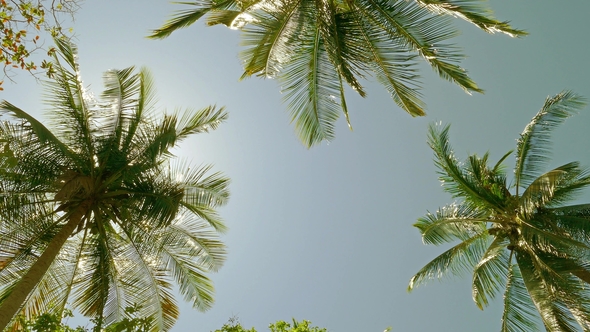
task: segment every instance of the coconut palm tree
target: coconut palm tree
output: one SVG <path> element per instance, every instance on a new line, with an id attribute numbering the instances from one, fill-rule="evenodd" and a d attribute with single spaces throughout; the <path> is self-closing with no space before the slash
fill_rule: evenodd
<path id="1" fill-rule="evenodd" d="M 165 38 L 178 29 L 187 27 L 206 15 L 208 25 L 224 24 L 229 27 L 242 30 L 242 44 L 246 47 L 240 55 L 244 65 L 243 79 L 254 75 L 278 79 L 301 141 L 309 147 L 334 137 L 334 124 L 342 111 L 350 125 L 345 95 L 345 84 L 364 97 L 366 93 L 359 80 L 373 73 L 398 105 L 412 116 L 425 116 L 425 105 L 418 90 L 421 85 L 418 73 L 419 58 L 426 61 L 440 77 L 456 84 L 469 93 L 482 91 L 459 64 L 463 56 L 458 48 L 447 40 L 458 34 L 451 21 L 451 17 L 461 18 L 490 33 L 499 32 L 514 36 L 524 36 L 525 32 L 493 18 L 491 12 L 481 0 L 280 0 L 197 0 L 181 3 L 190 7 L 177 13 L 159 29 L 153 31 L 150 38 Z"/>
<path id="2" fill-rule="evenodd" d="M 502 290 L 504 302 L 501 331 L 536 331 L 541 321 L 547 331 L 579 331 L 579 326 L 585 331 L 590 330 L 590 204 L 568 205 L 582 189 L 590 185 L 590 174 L 576 162 L 568 163 L 541 174 L 549 159 L 550 131 L 585 105 L 583 99 L 570 92 L 563 92 L 547 100 L 540 111 L 525 128 L 517 143 L 513 185 L 509 186 L 502 164 L 510 152 L 492 166 L 488 166 L 488 153 L 482 156 L 470 155 L 462 164 L 456 159 L 448 141 L 449 125 L 441 129 L 435 126 L 430 127 L 429 140 L 444 189 L 459 201 L 418 219 L 414 226 L 420 230 L 424 243 L 437 245 L 459 241 L 459 243 L 430 262 L 411 278 L 409 290 L 433 278 L 439 278 L 449 273 L 457 275 L 469 270 L 473 272 L 472 287 L 473 300 L 481 310 Z"/>
<path id="3" fill-rule="evenodd" d="M 225 248 L 216 235 L 226 229 L 215 209 L 227 202 L 229 180 L 220 174 L 210 172 L 211 166 L 190 168 L 186 163 L 172 161 L 172 149 L 189 136 L 216 128 L 227 116 L 223 110 L 214 107 L 159 116 L 155 111 L 153 83 L 147 69 L 135 71 L 133 67 L 105 72 L 104 77 L 106 88 L 99 103 L 85 90 L 77 70 L 75 46 L 56 39 L 57 49 L 54 62 L 56 72 L 53 80 L 48 82 L 47 101 L 50 107 L 49 123 L 39 121 L 7 101 L 0 102 L 0 113 L 18 120 L 0 122 L 0 138 L 4 147 L 0 160 L 0 332 L 18 312 L 30 316 L 35 313 L 61 312 L 68 302 L 84 314 L 107 324 L 126 318 L 125 308 L 138 304 L 142 307 L 136 315 L 152 319 L 154 331 L 168 330 L 178 317 L 178 308 L 172 293 L 172 283 L 176 282 L 182 295 L 198 309 L 208 309 L 213 303 L 213 286 L 206 274 L 219 268 L 224 260 Z"/>

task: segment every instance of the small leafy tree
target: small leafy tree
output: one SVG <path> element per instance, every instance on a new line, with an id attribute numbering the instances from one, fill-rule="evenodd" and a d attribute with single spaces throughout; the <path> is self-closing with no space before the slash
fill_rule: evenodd
<path id="1" fill-rule="evenodd" d="M 124 309 L 128 316 L 120 321 L 109 325 L 102 329 L 103 321 L 99 318 L 90 320 L 94 326 L 90 329 L 80 326 L 73 328 L 67 325 L 67 319 L 74 316 L 71 310 L 65 309 L 61 316 L 56 313 L 44 313 L 38 316 L 28 319 L 22 315 L 17 318 L 18 322 L 18 327 L 12 328 L 12 331 L 25 332 L 117 332 L 146 332 L 150 331 L 150 327 L 153 319 L 149 317 L 139 317 L 138 315 L 142 306 L 135 304 Z M 9 328 L 4 331 L 10 331 Z"/>
<path id="2" fill-rule="evenodd" d="M 79 7 L 79 0 L 0 0 L 0 63 L 3 67 L 3 76 L 10 79 L 14 69 L 27 71 L 34 75 L 44 72 L 51 77 L 55 73 L 51 61 L 43 60 L 39 64 L 29 58 L 38 51 L 46 51 L 49 59 L 55 51 L 54 48 L 44 49 L 44 36 L 67 38 L 70 31 L 64 31 L 62 25 L 67 17 L 72 18 L 74 13 Z M 3 90 L 2 85 L 3 81 L 0 81 L 0 90 Z"/>
<path id="3" fill-rule="evenodd" d="M 150 319 L 137 316 L 141 307 L 136 304 L 125 309 L 129 316 L 121 321 L 112 324 L 103 329 L 100 328 L 101 324 L 97 319 L 90 320 L 94 325 L 91 330 L 80 326 L 73 328 L 67 325 L 67 322 L 62 322 L 62 320 L 73 316 L 72 312 L 68 310 L 64 310 L 63 319 L 54 313 L 50 314 L 46 313 L 28 320 L 21 316 L 19 317 L 22 327 L 18 332 L 90 332 L 145 332 L 149 331 Z M 304 320 L 299 322 L 293 319 L 293 324 L 280 320 L 275 323 L 269 325 L 270 332 L 328 332 L 327 329 L 312 326 L 310 321 Z M 212 332 L 257 332 L 256 328 L 246 329 L 243 327 L 237 318 L 232 317 L 221 328 Z M 384 332 L 388 332 L 392 329 L 388 327 Z"/>
<path id="4" fill-rule="evenodd" d="M 326 328 L 312 327 L 310 321 L 304 320 L 299 322 L 293 319 L 293 323 L 288 323 L 280 320 L 275 323 L 269 325 L 270 332 L 327 332 Z M 231 318 L 228 322 L 221 327 L 222 328 L 214 331 L 215 332 L 257 332 L 256 328 L 252 328 L 248 330 L 242 327 L 238 320 L 235 318 Z"/>
<path id="5" fill-rule="evenodd" d="M 306 320 L 300 321 L 299 322 L 293 319 L 292 324 L 280 320 L 274 323 L 269 325 L 270 332 L 328 332 L 327 328 L 320 328 L 315 326 L 311 326 L 311 322 Z M 225 324 L 219 329 L 212 332 L 256 332 L 258 331 L 254 328 L 247 330 L 240 324 L 237 318 L 233 317 Z M 392 331 L 391 330 L 390 326 L 383 331 L 386 332 Z"/>

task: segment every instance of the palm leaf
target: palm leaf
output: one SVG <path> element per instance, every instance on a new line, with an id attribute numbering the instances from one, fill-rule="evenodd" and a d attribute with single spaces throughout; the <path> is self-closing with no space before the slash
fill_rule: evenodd
<path id="1" fill-rule="evenodd" d="M 587 243 L 575 239 L 569 234 L 562 230 L 554 228 L 554 225 L 548 224 L 546 219 L 537 218 L 526 221 L 523 221 L 522 226 L 520 229 L 520 235 L 527 245 L 531 254 L 535 252 L 540 251 L 557 255 L 572 252 L 575 250 L 587 250 L 590 248 Z M 550 271 L 551 269 L 546 270 Z"/>
<path id="2" fill-rule="evenodd" d="M 185 28 L 191 25 L 207 14 L 217 9 L 222 9 L 231 8 L 236 5 L 237 1 L 233 0 L 218 1 L 212 0 L 197 0 L 193 2 L 176 2 L 179 4 L 194 6 L 195 8 L 178 11 L 160 28 L 151 31 L 153 32 L 147 38 L 160 39 L 168 37 L 173 32 L 179 29 Z"/>
<path id="3" fill-rule="evenodd" d="M 129 121 L 134 118 L 137 101 L 134 97 L 138 94 L 140 88 L 139 79 L 139 75 L 133 75 L 134 67 L 129 67 L 122 70 L 111 70 L 106 72 L 103 76 L 105 90 L 101 97 L 111 108 L 110 112 L 104 116 L 105 120 L 101 127 L 102 131 L 107 135 L 112 137 L 115 149 L 119 149 L 123 135 L 123 131 L 127 129 Z"/>
<path id="4" fill-rule="evenodd" d="M 204 269 L 194 261 L 193 256 L 186 254 L 186 249 L 173 246 L 161 246 L 159 254 L 162 258 L 163 264 L 169 268 L 174 278 L 180 287 L 179 291 L 184 297 L 185 301 L 192 301 L 193 307 L 201 311 L 209 309 L 213 303 L 213 299 L 214 287 L 210 280 L 206 277 Z"/>
<path id="5" fill-rule="evenodd" d="M 86 316 L 97 317 L 103 318 L 108 323 L 120 320 L 123 316 L 122 311 L 116 308 L 124 308 L 120 286 L 114 279 L 117 274 L 116 267 L 109 251 L 109 247 L 105 239 L 94 234 L 88 237 L 82 253 L 81 261 L 86 268 L 81 270 L 75 281 L 74 296 L 72 306 Z"/>
<path id="6" fill-rule="evenodd" d="M 136 227 L 132 224 L 125 224 L 115 234 L 121 234 L 121 245 L 124 251 L 115 259 L 125 268 L 125 281 L 123 285 L 126 289 L 127 303 L 141 303 L 139 314 L 143 317 L 151 317 L 155 323 L 154 328 L 160 331 L 171 329 L 179 314 L 178 308 L 171 291 L 172 286 L 167 275 L 166 267 L 158 263 L 157 252 L 154 248 L 166 244 L 160 237 L 148 235 L 149 231 L 138 231 L 142 227 Z"/>
<path id="7" fill-rule="evenodd" d="M 351 30 L 356 30 L 352 36 L 357 37 L 349 43 L 359 44 L 356 47 L 360 49 L 360 53 L 364 55 L 369 66 L 375 73 L 379 82 L 384 86 L 398 106 L 413 116 L 425 116 L 424 110 L 425 106 L 418 91 L 420 85 L 418 78 L 415 58 L 417 56 L 409 54 L 401 48 L 399 42 L 392 40 L 387 32 L 367 22 L 367 19 L 359 14 L 363 12 L 363 8 L 359 7 L 353 8 L 350 14 L 353 24 L 351 24 Z"/>
<path id="8" fill-rule="evenodd" d="M 535 310 L 535 306 L 524 284 L 520 270 L 517 264 L 510 264 L 508 271 L 506 289 L 504 295 L 504 305 L 502 317 L 502 323 L 501 332 L 522 332 L 539 331 L 538 322 L 540 318 Z"/>
<path id="9" fill-rule="evenodd" d="M 308 147 L 333 138 L 334 134 L 334 124 L 339 116 L 341 108 L 337 101 L 339 95 L 341 91 L 339 76 L 329 58 L 324 46 L 324 42 L 318 29 L 314 27 L 313 29 L 298 31 L 300 42 L 299 51 L 291 55 L 284 63 L 283 73 L 279 77 L 285 99 L 291 112 L 291 120 L 295 122 L 297 133 L 301 141 Z M 303 12 L 313 11 L 312 8 Z M 305 20 L 315 19 L 311 17 Z"/>
<path id="10" fill-rule="evenodd" d="M 137 96 L 137 104 L 131 117 L 128 118 L 127 124 L 127 130 L 121 150 L 124 155 L 130 154 L 130 148 L 133 142 L 136 140 L 135 135 L 137 130 L 142 122 L 143 121 L 149 121 L 151 113 L 154 109 L 155 101 L 155 90 L 152 76 L 147 68 L 142 68 L 139 74 L 139 84 Z"/>
<path id="11" fill-rule="evenodd" d="M 495 210 L 500 213 L 504 213 L 504 200 L 500 193 L 499 188 L 492 190 L 485 183 L 481 183 L 478 179 L 472 176 L 471 172 L 465 172 L 462 166 L 457 160 L 449 143 L 448 133 L 451 126 L 447 125 L 440 130 L 432 123 L 429 127 L 428 142 L 435 155 L 435 164 L 439 169 L 440 179 L 446 191 L 450 193 L 455 197 L 461 197 L 465 199 L 466 203 L 471 204 L 480 208 L 485 208 L 491 210 Z M 492 176 L 490 179 L 494 180 L 493 185 L 498 188 L 503 181 L 503 177 L 496 177 Z M 486 173 L 492 173 L 487 167 Z M 470 162 L 473 166 L 474 161 L 470 159 Z"/>
<path id="12" fill-rule="evenodd" d="M 493 14 L 491 10 L 483 6 L 484 1 L 478 0 L 418 0 L 419 3 L 423 4 L 427 8 L 438 14 L 445 14 L 458 17 L 471 23 L 477 26 L 481 29 L 489 33 L 501 32 L 507 34 L 512 37 L 519 37 L 527 35 L 528 33 L 522 30 L 512 28 L 507 21 L 501 22 L 493 18 Z"/>
<path id="13" fill-rule="evenodd" d="M 560 185 L 561 182 L 572 173 L 578 173 L 579 164 L 575 162 L 572 162 L 556 168 L 536 178 L 526 189 L 520 198 L 520 204 L 523 214 L 527 217 L 535 213 L 537 209 L 544 207 L 553 199 L 555 192 Z"/>
<path id="14" fill-rule="evenodd" d="M 424 283 L 429 280 L 435 278 L 441 278 L 447 274 L 450 273 L 456 276 L 460 275 L 465 272 L 472 269 L 478 263 L 485 252 L 489 236 L 486 232 L 482 232 L 464 241 L 441 254 L 426 265 L 412 277 L 409 283 L 408 291 L 412 291 L 417 286 Z"/>
<path id="15" fill-rule="evenodd" d="M 61 141 L 48 129 L 40 122 L 30 115 L 17 107 L 6 101 L 2 101 L 0 104 L 0 113 L 6 114 L 7 113 L 11 114 L 15 118 L 24 120 L 31 126 L 28 127 L 32 131 L 42 144 L 49 144 L 55 146 L 59 151 L 65 155 L 69 156 L 73 155 L 72 151 L 68 148 L 68 146 Z"/>
<path id="16" fill-rule="evenodd" d="M 496 238 L 487 249 L 479 263 L 475 267 L 473 272 L 472 287 L 472 296 L 474 301 L 481 310 L 489 304 L 489 299 L 493 299 L 503 286 L 509 279 L 507 274 L 509 270 L 510 258 L 505 246 L 509 243 L 503 238 Z"/>
<path id="17" fill-rule="evenodd" d="M 567 307 L 557 299 L 554 293 L 551 278 L 544 278 L 544 274 L 540 273 L 534 261 L 529 254 L 522 252 L 518 252 L 516 256 L 523 280 L 530 296 L 540 314 L 542 320 L 545 326 L 548 331 L 576 331 L 575 322 L 567 311 Z"/>
<path id="18" fill-rule="evenodd" d="M 590 241 L 590 204 L 580 204 L 548 209 L 548 213 L 554 216 L 554 219 L 557 225 L 565 230 L 575 238 L 581 241 Z"/>
<path id="19" fill-rule="evenodd" d="M 350 34 L 354 33 L 349 25 L 350 21 L 345 14 L 341 13 L 335 2 L 331 0 L 317 0 L 316 6 L 318 25 L 321 34 L 324 41 L 324 46 L 331 61 L 341 77 L 361 96 L 365 98 L 366 94 L 355 76 L 360 76 L 360 72 L 355 68 L 361 65 L 361 61 L 355 61 L 356 54 L 355 53 L 356 49 L 350 43 Z"/>
<path id="20" fill-rule="evenodd" d="M 420 219 L 413 225 L 419 230 L 422 235 L 422 239 L 425 244 L 434 244 L 436 245 L 457 240 L 465 240 L 480 232 L 485 231 L 488 214 L 484 211 L 472 209 L 469 205 L 462 205 L 452 204 L 447 206 L 440 208 L 433 214 L 430 213 Z"/>
<path id="21" fill-rule="evenodd" d="M 309 1 L 297 0 L 299 1 L 276 1 L 273 5 L 271 10 L 258 10 L 252 13 L 253 23 L 243 28 L 242 45 L 246 48 L 239 53 L 244 65 L 244 71 L 242 79 L 255 74 L 260 76 L 274 78 L 285 65 L 291 56 L 293 46 L 300 48 L 302 42 L 298 36 L 301 32 L 302 19 L 310 25 L 316 17 L 313 17 L 314 10 Z M 303 16 L 304 11 L 311 12 Z"/>
<path id="22" fill-rule="evenodd" d="M 142 164 L 153 165 L 161 156 L 169 156 L 169 150 L 181 141 L 192 134 L 203 133 L 216 129 L 220 123 L 227 119 L 227 114 L 223 108 L 217 109 L 213 106 L 209 106 L 196 112 L 185 111 L 183 115 L 178 112 L 171 115 L 165 115 L 160 124 L 156 126 L 152 123 L 143 123 L 138 134 L 134 138 L 133 147 L 137 149 L 133 154 L 136 157 L 129 161 L 132 164 Z"/>
<path id="23" fill-rule="evenodd" d="M 518 196 L 518 191 L 521 187 L 526 188 L 536 177 L 539 171 L 545 166 L 548 161 L 551 143 L 550 138 L 551 130 L 565 121 L 565 119 L 576 113 L 585 105 L 585 100 L 579 96 L 569 91 L 565 91 L 551 98 L 547 98 L 542 108 L 532 120 L 525 128 L 517 142 L 516 164 L 515 171 L 515 185 Z"/>
<path id="24" fill-rule="evenodd" d="M 464 57 L 455 46 L 443 42 L 457 35 L 458 31 L 453 28 L 449 18 L 439 15 L 435 15 L 412 2 L 402 1 L 391 2 L 382 0 L 365 0 L 359 8 L 364 9 L 363 13 L 374 22 L 374 27 L 379 27 L 390 36 L 393 41 L 402 42 L 406 45 L 405 51 L 418 51 L 439 75 L 443 79 L 454 82 L 468 92 L 484 92 L 469 78 L 465 70 L 457 65 L 458 61 Z"/>
<path id="25" fill-rule="evenodd" d="M 220 232 L 224 232 L 228 229 L 215 211 L 214 208 L 225 205 L 229 198 L 229 192 L 228 190 L 229 180 L 220 173 L 207 174 L 211 167 L 207 166 L 195 169 L 185 168 L 185 171 L 181 173 L 183 175 L 185 185 L 184 194 L 181 205 L 207 222 L 215 229 Z M 173 172 L 173 176 L 179 173 Z"/>
<path id="26" fill-rule="evenodd" d="M 84 87 L 80 76 L 76 59 L 77 48 L 67 40 L 55 39 L 56 45 L 59 51 L 54 56 L 56 74 L 53 80 L 46 82 L 46 102 L 53 107 L 52 111 L 48 114 L 50 118 L 56 134 L 64 143 L 72 149 L 82 151 L 88 156 L 94 155 L 92 134 L 95 128 L 92 125 L 92 118 L 95 112 L 91 109 L 94 102 Z M 88 164 L 87 167 L 92 167 L 92 164 Z"/>

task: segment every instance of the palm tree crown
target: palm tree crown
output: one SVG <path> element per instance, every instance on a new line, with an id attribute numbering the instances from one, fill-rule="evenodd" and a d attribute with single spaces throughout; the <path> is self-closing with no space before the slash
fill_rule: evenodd
<path id="1" fill-rule="evenodd" d="M 455 83 L 468 92 L 483 92 L 458 64 L 463 56 L 458 48 L 447 42 L 459 32 L 452 26 L 451 17 L 457 17 L 470 22 L 489 33 L 500 32 L 513 36 L 521 36 L 527 34 L 493 18 L 490 10 L 479 0 L 271 0 L 198 0 L 184 5 L 192 5 L 188 9 L 180 11 L 159 29 L 152 32 L 151 38 L 165 38 L 175 30 L 189 26 L 206 15 L 208 25 L 222 24 L 243 31 L 242 42 L 245 48 L 241 55 L 244 66 L 243 78 L 253 75 L 278 79 L 287 102 L 301 141 L 309 147 L 322 141 L 333 139 L 333 126 L 342 111 L 350 125 L 345 97 L 345 83 L 363 97 L 367 94 L 358 80 L 373 73 L 399 106 L 413 116 L 424 116 L 425 106 L 418 91 L 421 85 L 418 74 L 418 65 L 420 57 L 430 65 L 441 78 Z"/>
<path id="2" fill-rule="evenodd" d="M 590 213 L 590 204 L 567 205 L 580 190 L 590 185 L 590 174 L 576 162 L 571 162 L 544 173 L 541 172 L 548 162 L 550 131 L 585 105 L 584 100 L 571 92 L 563 92 L 547 100 L 540 111 L 525 128 L 517 143 L 513 186 L 508 186 L 502 163 L 512 151 L 506 154 L 492 168 L 488 164 L 488 153 L 482 156 L 472 155 L 462 163 L 457 161 L 448 142 L 449 125 L 441 129 L 430 126 L 429 140 L 444 189 L 460 200 L 420 219 L 413 225 L 420 230 L 424 243 L 437 245 L 457 241 L 461 242 L 445 252 L 423 267 L 410 281 L 409 290 L 430 279 L 443 276 L 448 273 L 457 274 L 470 270 L 473 274 L 472 285 L 473 300 L 481 309 L 503 289 L 504 293 L 504 307 L 501 331 L 539 331 L 538 323 L 542 322 L 547 331 L 578 331 L 580 326 L 585 331 L 590 329 Z"/>
<path id="3" fill-rule="evenodd" d="M 229 180 L 218 173 L 210 173 L 210 166 L 191 168 L 185 163 L 171 162 L 171 149 L 188 136 L 214 129 L 228 116 L 223 110 L 209 107 L 202 110 L 156 116 L 153 83 L 147 69 L 137 72 L 132 68 L 107 71 L 104 76 L 106 88 L 99 103 L 86 91 L 78 76 L 74 45 L 56 39 L 58 51 L 55 57 L 56 76 L 48 85 L 47 102 L 51 106 L 49 127 L 7 101 L 0 102 L 0 114 L 10 115 L 18 120 L 0 122 L 0 139 L 4 148 L 0 158 L 0 331 L 18 311 L 28 316 L 42 312 L 61 312 L 68 301 L 82 313 L 109 324 L 127 317 L 125 308 L 138 303 L 141 307 L 138 315 L 152 318 L 154 331 L 168 330 L 178 317 L 178 309 L 172 293 L 172 282 L 176 282 L 185 299 L 201 310 L 209 308 L 213 301 L 213 286 L 205 273 L 217 270 L 224 262 L 225 248 L 216 235 L 226 227 L 214 209 L 227 202 Z"/>

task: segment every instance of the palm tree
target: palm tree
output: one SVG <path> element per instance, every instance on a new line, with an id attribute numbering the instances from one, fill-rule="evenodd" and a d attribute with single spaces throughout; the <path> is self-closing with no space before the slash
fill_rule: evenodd
<path id="1" fill-rule="evenodd" d="M 141 307 L 138 317 L 152 317 L 152 330 L 168 330 L 178 317 L 178 308 L 172 293 L 172 283 L 176 282 L 185 299 L 201 310 L 209 308 L 213 301 L 213 286 L 206 274 L 219 268 L 224 261 L 225 248 L 216 235 L 226 229 L 215 209 L 227 202 L 229 180 L 220 174 L 210 172 L 211 166 L 191 168 L 185 163 L 171 161 L 171 149 L 188 136 L 215 128 L 228 117 L 223 110 L 211 106 L 201 110 L 157 116 L 154 101 L 153 82 L 146 68 L 136 73 L 133 67 L 105 72 L 104 76 L 106 88 L 99 103 L 86 91 L 78 75 L 74 45 L 56 39 L 55 77 L 48 85 L 47 102 L 51 107 L 49 127 L 7 101 L 0 102 L 0 114 L 10 115 L 17 120 L 0 122 L 0 138 L 5 146 L 0 159 L 0 332 L 19 311 L 28 316 L 36 313 L 61 312 L 68 301 L 83 314 L 108 324 L 126 318 L 125 308 L 138 303 Z"/>
<path id="2" fill-rule="evenodd" d="M 418 90 L 421 85 L 418 73 L 419 57 L 427 62 L 441 78 L 453 82 L 469 93 L 482 91 L 459 65 L 459 61 L 464 57 L 455 45 L 447 42 L 459 32 L 452 26 L 451 17 L 459 17 L 490 33 L 500 32 L 513 36 L 524 36 L 525 32 L 493 18 L 490 10 L 479 0 L 278 0 L 252 0 L 248 1 L 228 0 L 199 0 L 192 3 L 181 3 L 192 7 L 178 12 L 159 29 L 153 31 L 150 38 L 165 38 L 178 29 L 187 27 L 206 15 L 208 25 L 222 24 L 243 31 L 242 42 L 246 49 L 240 54 L 245 67 L 242 79 L 254 75 L 278 79 L 300 139 L 308 147 L 333 138 L 335 122 L 342 111 L 351 129 L 345 97 L 345 83 L 363 97 L 367 94 L 358 80 L 373 73 L 398 105 L 412 116 L 424 116 L 425 105 Z"/>
<path id="3" fill-rule="evenodd" d="M 584 99 L 570 92 L 563 92 L 547 100 L 540 111 L 525 128 L 517 143 L 513 186 L 508 186 L 502 163 L 512 151 L 503 156 L 492 168 L 488 164 L 488 154 L 481 156 L 471 155 L 462 164 L 456 160 L 448 141 L 449 125 L 441 129 L 431 125 L 429 132 L 429 144 L 435 153 L 435 161 L 445 190 L 460 200 L 420 219 L 413 225 L 420 230 L 424 243 L 437 245 L 457 241 L 461 242 L 427 264 L 411 279 L 408 291 L 432 278 L 439 278 L 448 273 L 457 275 L 469 270 L 473 272 L 472 287 L 473 300 L 481 310 L 503 289 L 504 293 L 504 305 L 501 331 L 538 331 L 538 323 L 542 321 L 547 331 L 577 331 L 580 325 L 584 331 L 590 329 L 590 246 L 590 204 L 567 205 L 581 189 L 590 185 L 590 174 L 575 161 L 541 174 L 549 159 L 550 130 L 584 106 Z"/>

